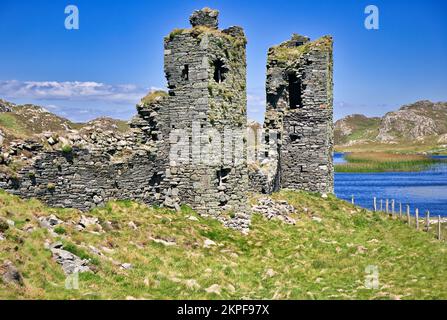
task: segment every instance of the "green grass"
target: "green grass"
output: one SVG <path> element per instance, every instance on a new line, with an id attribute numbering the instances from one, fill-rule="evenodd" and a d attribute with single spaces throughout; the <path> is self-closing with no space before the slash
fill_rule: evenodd
<path id="1" fill-rule="evenodd" d="M 360 152 L 356 153 L 350 153 L 344 156 L 348 163 L 334 165 L 336 172 L 385 172 L 408 171 L 421 171 L 440 161 L 424 155 L 408 154 L 401 154 L 378 152 Z"/>
<path id="2" fill-rule="evenodd" d="M 156 299 L 447 299 L 447 282 L 442 280 L 447 276 L 447 248 L 445 242 L 436 241 L 433 234 L 416 231 L 401 221 L 392 220 L 383 213 L 375 213 L 353 206 L 330 195 L 328 199 L 322 199 L 320 195 L 289 191 L 274 194 L 272 198 L 288 200 L 296 209 L 297 225 L 287 225 L 278 221 L 269 221 L 258 215 L 254 215 L 249 235 L 224 228 L 218 221 L 197 216 L 191 209 L 183 206 L 181 212 L 150 208 L 130 201 L 110 202 L 106 207 L 91 211 L 86 215 L 98 217 L 106 232 L 77 231 L 74 224 L 80 218 L 80 212 L 70 209 L 49 209 L 36 200 L 24 201 L 0 191 L 0 217 L 25 222 L 35 228 L 31 231 L 25 231 L 25 226 L 11 227 L 4 232 L 5 240 L 0 242 L 0 261 L 11 260 L 23 275 L 25 287 L 18 287 L 0 282 L 0 299 Z M 96 273 L 80 274 L 79 290 L 65 290 L 65 277 L 60 266 L 52 259 L 50 251 L 44 247 L 46 242 L 62 241 L 66 249 L 84 258 L 91 259 Z M 37 217 L 54 214 L 64 222 L 65 234 L 53 235 L 38 225 Z M 379 268 L 379 286 L 378 290 L 365 288 L 365 268 L 372 265 Z M 208 293 L 206 289 L 215 284 L 221 288 L 220 294 Z M 206 249 L 203 245 L 206 238 L 215 241 L 217 245 Z M 104 255 L 98 257 L 90 250 L 90 246 L 101 249 Z M 131 263 L 133 267 L 127 271 L 120 268 L 120 263 Z M 175 242 L 175 246 L 166 246 L 153 239 Z M 139 227 L 135 230 L 129 226 L 130 220 Z M 312 216 L 321 217 L 321 222 L 313 221 Z M 107 221 L 111 221 L 113 228 L 105 228 Z M 196 216 L 199 221 L 190 221 L 190 215 Z"/>

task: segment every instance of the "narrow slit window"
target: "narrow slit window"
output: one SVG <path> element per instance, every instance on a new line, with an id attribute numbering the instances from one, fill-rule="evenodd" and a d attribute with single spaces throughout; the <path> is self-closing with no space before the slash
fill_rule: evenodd
<path id="1" fill-rule="evenodd" d="M 296 76 L 296 74 L 292 73 L 291 73 L 288 80 L 289 84 L 289 105 L 290 109 L 296 109 L 302 106 L 302 94 L 301 79 Z"/>
<path id="2" fill-rule="evenodd" d="M 184 65 L 182 72 L 182 78 L 184 81 L 188 81 L 189 79 L 189 65 L 185 64 L 187 65 Z"/>

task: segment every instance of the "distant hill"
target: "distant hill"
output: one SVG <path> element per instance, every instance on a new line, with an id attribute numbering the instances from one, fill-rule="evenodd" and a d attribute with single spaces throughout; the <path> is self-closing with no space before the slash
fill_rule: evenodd
<path id="1" fill-rule="evenodd" d="M 23 105 L 17 105 L 0 99 L 0 131 L 7 142 L 16 139 L 28 139 L 46 132 L 65 133 L 92 127 L 107 130 L 117 131 L 122 132 L 130 128 L 125 121 L 108 118 L 100 118 L 84 123 L 75 123 L 65 118 L 56 115 L 50 112 L 43 107 L 29 104 Z"/>
<path id="2" fill-rule="evenodd" d="M 335 130 L 334 135 L 337 150 L 354 151 L 358 149 L 375 147 L 379 149 L 398 149 L 404 151 L 426 151 L 428 152 L 447 151 L 447 102 L 439 102 L 435 103 L 426 100 L 403 106 L 397 111 L 390 112 L 381 118 L 379 117 L 367 117 L 359 114 L 351 115 L 339 120 L 335 124 Z"/>

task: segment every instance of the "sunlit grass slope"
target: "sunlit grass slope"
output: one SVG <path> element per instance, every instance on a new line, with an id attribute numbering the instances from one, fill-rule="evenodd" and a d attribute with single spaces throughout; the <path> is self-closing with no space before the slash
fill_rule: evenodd
<path id="1" fill-rule="evenodd" d="M 147 207 L 133 202 L 114 202 L 85 215 L 98 217 L 105 232 L 93 229 L 77 231 L 72 221 L 78 222 L 80 213 L 74 210 L 49 209 L 37 201 L 24 201 L 0 191 L 0 219 L 14 221 L 15 225 L 3 232 L 5 240 L 0 241 L 0 263 L 10 260 L 24 276 L 24 287 L 3 283 L 0 276 L 0 299 L 7 299 L 411 299 L 447 298 L 447 248 L 444 242 L 435 241 L 433 235 L 415 231 L 400 221 L 391 220 L 382 213 L 373 213 L 353 206 L 332 196 L 324 200 L 320 195 L 287 191 L 272 196 L 278 199 L 285 199 L 297 208 L 297 225 L 287 225 L 278 221 L 268 221 L 257 214 L 253 218 L 250 234 L 246 235 L 225 228 L 217 221 L 200 217 L 186 207 L 179 212 Z M 60 266 L 52 259 L 50 250 L 44 248 L 46 242 L 62 241 L 67 249 L 85 258 L 91 258 L 94 272 L 80 274 L 79 290 L 65 290 L 65 276 Z M 39 226 L 37 217 L 54 214 L 66 223 L 59 225 L 56 236 Z M 379 269 L 379 289 L 365 288 L 365 268 L 372 265 Z M 133 267 L 127 270 L 120 267 L 121 263 L 130 263 Z M 104 254 L 100 257 L 93 252 L 92 247 L 99 249 Z M 204 246 L 207 239 L 214 241 L 216 245 Z"/>

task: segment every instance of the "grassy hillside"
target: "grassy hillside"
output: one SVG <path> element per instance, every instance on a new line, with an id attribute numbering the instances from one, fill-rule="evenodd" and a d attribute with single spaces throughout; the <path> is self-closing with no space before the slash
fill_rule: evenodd
<path id="1" fill-rule="evenodd" d="M 415 231 L 399 221 L 391 220 L 382 213 L 373 213 L 353 206 L 332 196 L 324 200 L 319 195 L 286 191 L 273 195 L 278 199 L 285 199 L 297 208 L 296 225 L 288 225 L 278 221 L 269 221 L 258 215 L 253 216 L 251 232 L 245 236 L 235 231 L 226 229 L 217 221 L 200 217 L 185 207 L 178 213 L 163 209 L 151 208 L 132 202 L 115 202 L 86 214 L 98 218 L 103 228 L 91 227 L 79 232 L 75 226 L 81 214 L 75 210 L 49 209 L 37 201 L 23 201 L 0 191 L 0 217 L 15 222 L 3 234 L 5 239 L 0 241 L 0 265 L 6 260 L 11 261 L 23 275 L 24 286 L 3 283 L 0 276 L 0 299 L 259 299 L 422 299 L 447 298 L 447 248 L 445 242 L 437 242 L 432 235 Z M 65 249 L 90 260 L 95 273 L 81 273 L 78 290 L 64 289 L 65 276 L 60 265 L 55 262 L 45 244 L 61 240 Z M 375 264 L 379 269 L 380 288 L 376 290 L 365 288 L 365 267 Z M 39 226 L 37 218 L 54 214 L 65 222 L 52 232 Z M 122 269 L 122 263 L 131 263 L 132 269 Z"/>
<path id="2" fill-rule="evenodd" d="M 363 115 L 357 115 L 352 115 L 338 121 L 334 129 L 334 138 L 337 144 L 343 144 L 355 140 L 371 140 L 376 138 L 378 134 L 381 119 L 377 117 L 370 118 Z"/>
<path id="3" fill-rule="evenodd" d="M 129 127 L 126 121 L 119 120 L 108 118 L 100 118 L 84 123 L 76 123 L 47 111 L 41 107 L 32 105 L 11 106 L 10 112 L 0 112 L 0 130 L 6 138 L 5 141 L 9 142 L 15 139 L 27 139 L 44 132 L 65 133 L 71 130 L 79 130 L 90 127 L 99 128 L 103 130 L 116 130 L 120 132 L 128 131 Z"/>
<path id="4" fill-rule="evenodd" d="M 334 130 L 335 150 L 343 152 L 360 152 L 365 151 L 388 152 L 396 151 L 409 153 L 422 152 L 443 154 L 447 154 L 447 102 L 416 101 L 415 103 L 403 106 L 397 111 L 389 112 L 380 118 L 376 117 L 370 118 L 363 115 L 351 115 L 337 121 Z"/>

